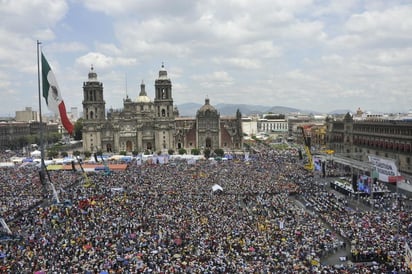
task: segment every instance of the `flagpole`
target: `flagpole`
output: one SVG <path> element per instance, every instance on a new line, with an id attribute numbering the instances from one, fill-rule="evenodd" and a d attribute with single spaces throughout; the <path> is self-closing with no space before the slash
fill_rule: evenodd
<path id="1" fill-rule="evenodd" d="M 40 176 L 41 186 L 42 184 L 44 199 L 47 192 L 46 187 L 45 169 L 44 156 L 44 142 L 43 129 L 44 131 L 42 118 L 41 97 L 41 86 L 40 71 L 39 54 L 41 41 L 37 40 L 37 60 L 38 80 L 38 97 L 39 109 L 40 135 L 40 141 L 41 161 L 41 166 L 39 176 Z"/>

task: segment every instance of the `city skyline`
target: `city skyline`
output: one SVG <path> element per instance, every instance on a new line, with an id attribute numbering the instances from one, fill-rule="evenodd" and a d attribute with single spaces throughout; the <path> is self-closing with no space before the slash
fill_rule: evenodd
<path id="1" fill-rule="evenodd" d="M 212 98 L 213 104 L 226 103 L 289 107 L 304 110 L 312 110 L 326 113 L 338 109 L 362 110 L 377 112 L 406 112 L 412 108 L 411 92 L 412 52 L 410 34 L 412 30 L 412 5 L 405 1 L 310 1 L 188 1 L 110 1 L 102 0 L 38 1 L 20 0 L 16 1 L 2 1 L 0 5 L 0 72 L 1 116 L 14 116 L 15 111 L 29 107 L 38 110 L 37 60 L 36 41 L 40 40 L 42 50 L 55 74 L 68 110 L 75 106 L 82 111 L 83 92 L 82 87 L 92 66 L 103 84 L 106 107 L 121 108 L 126 96 L 134 100 L 138 97 L 141 81 L 145 83 L 148 96 L 154 100 L 154 83 L 163 62 L 172 82 L 174 104 L 179 105 L 186 103 L 203 103 L 206 97 Z M 43 113 L 48 111 L 42 98 Z"/>

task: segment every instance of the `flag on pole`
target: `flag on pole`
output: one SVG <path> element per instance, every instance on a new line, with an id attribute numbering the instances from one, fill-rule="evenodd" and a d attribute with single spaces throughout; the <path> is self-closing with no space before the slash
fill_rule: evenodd
<path id="1" fill-rule="evenodd" d="M 61 121 L 64 127 L 70 135 L 73 133 L 74 126 L 70 121 L 67 115 L 65 105 L 63 100 L 56 80 L 54 74 L 42 52 L 41 56 L 42 70 L 43 97 L 45 98 L 48 109 L 58 115 L 59 115 Z"/>

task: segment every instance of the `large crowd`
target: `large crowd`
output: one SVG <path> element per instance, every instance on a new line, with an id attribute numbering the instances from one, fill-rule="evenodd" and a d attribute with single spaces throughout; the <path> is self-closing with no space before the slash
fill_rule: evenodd
<path id="1" fill-rule="evenodd" d="M 25 164 L 0 169 L 0 184 L 2 189 L 0 214 L 14 234 L 0 242 L 0 273 L 409 273 L 405 260 L 405 244 L 408 240 L 409 213 L 405 208 L 395 207 L 390 210 L 355 210 L 348 199 L 329 189 L 325 181 L 302 168 L 295 154 L 287 150 L 277 151 L 261 146 L 246 162 L 242 155 L 227 161 L 200 160 L 195 163 L 179 160 L 163 164 L 130 162 L 126 171 L 98 172 L 86 176 L 79 171 L 50 171 L 46 179 L 54 185 L 60 203 L 53 202 L 53 195 L 44 196 L 44 189 L 39 177 L 39 168 L 35 165 Z M 350 260 L 355 263 L 325 264 L 325 259 L 338 250 L 346 247 L 350 248 Z M 93 184 L 85 184 L 86 178 Z"/>

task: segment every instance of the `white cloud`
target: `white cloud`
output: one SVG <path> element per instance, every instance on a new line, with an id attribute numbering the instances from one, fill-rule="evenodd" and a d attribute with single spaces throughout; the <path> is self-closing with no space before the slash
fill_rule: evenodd
<path id="1" fill-rule="evenodd" d="M 233 78 L 225 71 L 216 71 L 209 74 L 201 75 L 195 75 L 191 78 L 199 83 L 200 86 L 204 88 L 223 88 L 229 86 L 233 84 Z"/>
<path id="2" fill-rule="evenodd" d="M 346 24 L 346 28 L 348 32 L 360 35 L 362 35 L 365 41 L 364 44 L 369 45 L 371 44 L 376 46 L 389 45 L 389 46 L 403 42 L 411 42 L 412 38 L 410 34 L 412 33 L 412 17 L 410 16 L 412 13 L 412 6 L 394 6 L 396 7 L 381 11 L 366 11 L 362 13 L 352 15 Z"/>
<path id="3" fill-rule="evenodd" d="M 221 1 L 215 0 L 197 1 L 185 0 L 169 1 L 155 0 L 151 1 L 75 0 L 66 1 L 26 0 L 17 1 L 3 0 L 0 5 L 0 94 L 12 94 L 20 98 L 32 98 L 26 92 L 37 89 L 36 39 L 41 41 L 43 50 L 56 73 L 60 84 L 66 90 L 73 91 L 67 101 L 68 106 L 75 105 L 81 109 L 82 86 L 92 63 L 105 87 L 105 100 L 115 107 L 120 107 L 125 93 L 125 75 L 128 75 L 129 93 L 133 99 L 142 79 L 147 83 L 147 91 L 151 92 L 161 62 L 165 62 L 173 84 L 176 105 L 185 102 L 203 102 L 206 93 L 214 103 L 229 102 L 287 105 L 328 111 L 337 108 L 349 108 L 355 105 L 367 110 L 376 104 L 388 110 L 396 108 L 411 109 L 410 103 L 402 93 L 411 95 L 412 51 L 411 47 L 412 19 L 412 6 L 405 1 L 367 0 L 363 1 L 261 0 L 256 1 L 238 0 Z M 32 104 L 34 100 L 3 106 L 5 112 Z"/>
<path id="4" fill-rule="evenodd" d="M 76 60 L 76 63 L 84 67 L 87 67 L 91 65 L 103 70 L 107 69 L 111 69 L 116 67 L 119 66 L 127 66 L 136 65 L 137 62 L 136 59 L 128 58 L 116 58 L 107 56 L 101 53 L 94 52 L 90 52 L 85 55 L 80 57 Z"/>
<path id="5" fill-rule="evenodd" d="M 40 28 L 47 29 L 49 25 L 53 25 L 63 18 L 69 8 L 65 0 L 57 0 L 53 1 L 41 0 L 36 1 L 28 0 L 21 0 L 17 1 L 9 0 L 3 0 L 0 6 L 0 22 L 2 27 L 16 33 L 32 31 L 36 30 Z"/>

